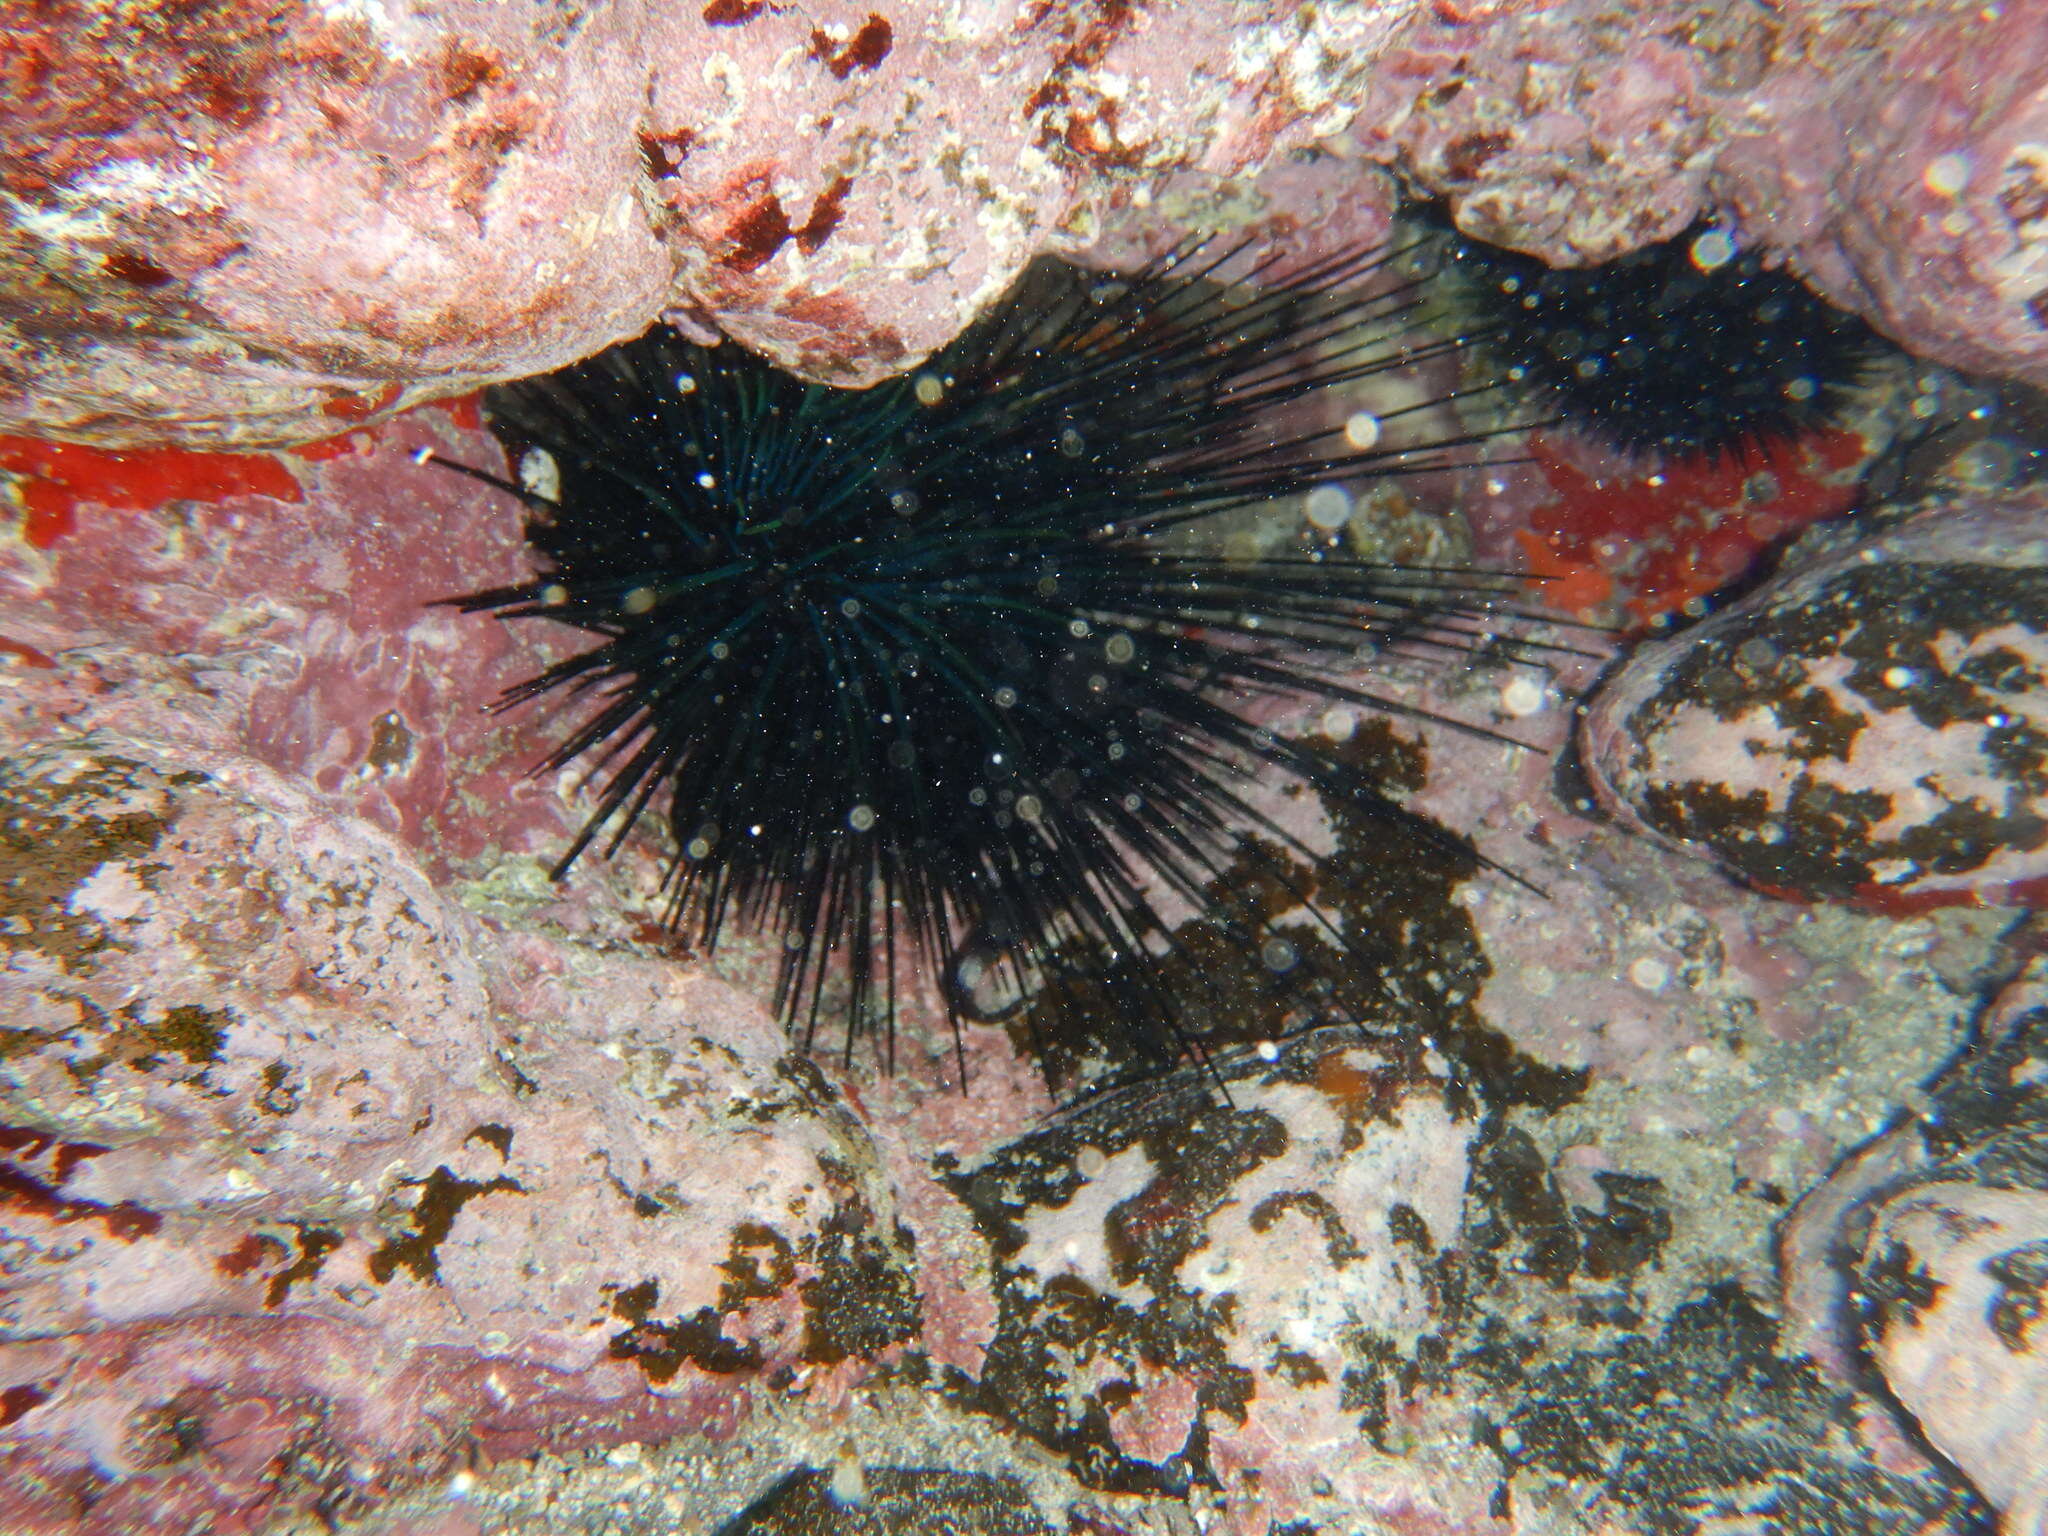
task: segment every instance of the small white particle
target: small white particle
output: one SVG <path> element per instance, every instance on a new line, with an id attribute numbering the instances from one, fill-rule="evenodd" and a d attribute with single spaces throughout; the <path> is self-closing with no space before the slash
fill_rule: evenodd
<path id="1" fill-rule="evenodd" d="M 1344 432 L 1348 445 L 1355 450 L 1363 452 L 1374 448 L 1380 440 L 1382 427 L 1379 418 L 1368 412 L 1361 411 L 1351 414 L 1346 420 Z"/>
<path id="2" fill-rule="evenodd" d="M 1949 153 L 1934 157 L 1927 163 L 1922 176 L 1923 185 L 1931 192 L 1940 197 L 1954 197 L 1966 187 L 1971 177 L 1971 167 L 1968 157 L 1959 153 Z"/>
<path id="3" fill-rule="evenodd" d="M 1545 706 L 1544 689 L 1530 677 L 1515 677 L 1500 690 L 1501 706 L 1508 714 L 1517 718 L 1525 718 L 1541 711 Z"/>
<path id="4" fill-rule="evenodd" d="M 868 1487 L 861 1464 L 848 1453 L 836 1460 L 828 1484 L 828 1491 L 833 1503 L 842 1506 L 863 1506 L 868 1501 Z"/>
<path id="5" fill-rule="evenodd" d="M 559 467 L 553 457 L 543 449 L 531 448 L 522 455 L 518 467 L 518 476 L 521 487 L 532 495 L 546 501 L 558 501 L 560 493 Z"/>
<path id="6" fill-rule="evenodd" d="M 1690 247 L 1690 258 L 1695 267 L 1704 272 L 1714 271 L 1728 263 L 1735 254 L 1735 245 L 1731 236 L 1724 230 L 1710 229 L 1696 237 Z"/>
<path id="7" fill-rule="evenodd" d="M 1912 669 L 1900 666 L 1894 666 L 1886 669 L 1883 675 L 1883 681 L 1887 687 L 1900 691 L 1910 686 L 1915 681 L 1915 675 Z"/>
<path id="8" fill-rule="evenodd" d="M 1652 993 L 1660 992 L 1668 982 L 1670 974 L 1668 966 L 1662 961 L 1649 957 L 1637 959 L 1630 967 L 1629 976 L 1632 983 L 1641 990 Z"/>
<path id="9" fill-rule="evenodd" d="M 876 824 L 878 817 L 873 807 L 865 804 L 857 804 L 848 812 L 847 819 L 848 825 L 855 831 L 864 832 L 873 828 Z"/>
<path id="10" fill-rule="evenodd" d="M 1320 484 L 1311 489 L 1304 498 L 1304 514 L 1312 525 L 1326 532 L 1333 532 L 1344 527 L 1352 517 L 1354 504 L 1351 495 L 1340 486 L 1328 484 Z"/>

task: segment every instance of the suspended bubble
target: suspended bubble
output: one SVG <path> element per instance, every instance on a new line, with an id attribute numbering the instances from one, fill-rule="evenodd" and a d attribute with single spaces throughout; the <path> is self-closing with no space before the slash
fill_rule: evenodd
<path id="1" fill-rule="evenodd" d="M 1344 432 L 1347 443 L 1355 450 L 1362 452 L 1372 449 L 1379 443 L 1382 433 L 1382 424 L 1379 418 L 1370 412 L 1360 411 L 1351 414 L 1346 420 Z"/>
<path id="2" fill-rule="evenodd" d="M 1297 950 L 1291 942 L 1277 935 L 1267 937 L 1261 948 L 1261 959 L 1268 969 L 1276 973 L 1283 973 L 1292 968 L 1299 958 Z"/>
<path id="3" fill-rule="evenodd" d="M 1732 234 L 1722 229 L 1707 229 L 1693 240 L 1689 249 L 1689 256 L 1693 265 L 1702 272 L 1711 272 L 1727 264 L 1737 254 Z"/>
<path id="4" fill-rule="evenodd" d="M 1347 526 L 1354 512 L 1353 498 L 1343 487 L 1332 484 L 1322 484 L 1311 489 L 1304 498 L 1304 514 L 1312 525 L 1326 532 L 1333 532 Z"/>

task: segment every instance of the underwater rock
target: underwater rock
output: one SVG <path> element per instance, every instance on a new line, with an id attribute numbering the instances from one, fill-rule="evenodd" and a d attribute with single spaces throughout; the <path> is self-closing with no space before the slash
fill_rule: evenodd
<path id="1" fill-rule="evenodd" d="M 2048 965 L 2036 960 L 1978 1019 L 1975 1044 L 1927 1092 L 1924 1110 L 1897 1132 L 1917 1154 L 1916 1166 L 1894 1177 L 1838 1230 L 1853 1243 L 1863 1227 L 1852 1297 L 1863 1346 L 1929 1441 L 1968 1475 L 2015 1535 L 2048 1530 L 2048 1326 L 2040 1322 L 2048 1303 L 2048 1092 Z"/>
<path id="2" fill-rule="evenodd" d="M 1713 858 L 1752 886 L 1777 894 L 1909 910 L 1947 902 L 2024 903 L 2040 899 L 2048 876 L 2048 496 L 2035 489 L 2002 500 L 1968 497 L 1875 525 L 1860 521 L 1833 526 L 1801 541 L 1771 583 L 1676 637 L 1643 645 L 1597 694 L 1583 722 L 1583 759 L 1601 799 L 1626 824 L 1673 848 Z"/>
<path id="3" fill-rule="evenodd" d="M 1316 237 L 1328 245 L 1378 236 L 1395 197 L 1386 166 L 1452 201 L 1471 231 L 1568 263 L 1602 259 L 1676 232 L 1716 199 L 1741 208 L 1745 238 L 1819 274 L 1824 289 L 1926 354 L 2043 377 L 2041 165 L 2030 7 L 1986 23 L 1974 8 L 1931 7 L 1888 26 L 1830 6 L 1779 12 L 1577 0 L 1448 0 L 1381 7 L 905 3 L 623 2 L 579 11 L 441 0 L 409 7 L 213 4 L 200 18 L 114 27 L 86 0 L 59 0 L 18 21 L 19 102 L 0 129 L 9 175 L 0 284 L 12 322 L 0 372 L 0 425 L 84 442 L 261 445 L 310 440 L 485 381 L 547 372 L 671 315 L 818 378 L 870 383 L 944 344 L 1039 251 L 1083 252 L 1127 220 L 1161 233 L 1239 225 L 1246 213 L 1297 235 L 1322 220 L 1332 185 L 1365 186 Z M 1925 55 L 1904 95 L 1866 79 Z M 1314 149 L 1315 168 L 1253 183 Z"/>
<path id="4" fill-rule="evenodd" d="M 2000 1512 L 2004 1531 L 2022 1536 L 2048 1531 L 2048 1320 L 2048 1190 L 1992 1188 L 1976 1184 L 1935 1183 L 1893 1199 L 1876 1213 L 1858 1279 L 1870 1354 L 1892 1392 L 1933 1444 L 1962 1470 Z"/>
<path id="5" fill-rule="evenodd" d="M 851 1471 L 804 1468 L 795 1471 L 721 1529 L 718 1536 L 945 1536 L 964 1531 L 987 1536 L 1053 1536 L 1053 1532 L 1013 1480 L 937 1468 L 880 1467 Z"/>
<path id="6" fill-rule="evenodd" d="M 1438 1250 L 1457 1233 L 1474 1122 L 1434 1052 L 1365 1044 L 1355 1031 L 1327 1029 L 1110 1094 L 946 1176 L 990 1245 L 997 1316 L 976 1393 L 1025 1432 L 1068 1457 L 1086 1484 L 1129 1492 L 1185 1493 L 1193 1483 L 1219 1480 L 1227 1500 L 1258 1490 L 1231 1518 L 1249 1522 L 1259 1509 L 1310 1511 L 1320 1504 L 1412 1520 L 1416 1505 L 1455 1525 L 1484 1518 L 1486 1456 L 1464 1448 L 1479 1470 L 1447 1478 L 1460 1450 L 1409 1460 L 1398 1451 L 1420 1435 L 1399 1400 L 1402 1375 L 1434 1359 L 1447 1318 Z"/>
<path id="7" fill-rule="evenodd" d="M 2048 1349 L 2035 1322 L 2048 1281 L 2048 1095 L 2048 963 L 2035 958 L 1971 1019 L 1970 1043 L 1917 1097 L 1917 1109 L 1874 1138 L 1803 1199 L 1783 1230 L 1781 1294 L 1788 1352 L 1809 1357 L 1839 1381 L 1855 1381 L 1872 1362 L 1926 1440 L 1963 1471 L 2004 1516 L 2009 1532 L 2035 1532 L 2047 1513 L 2041 1404 L 2048 1399 Z M 1896 1467 L 1925 1462 L 1921 1444 L 1893 1431 L 1882 1458 Z"/>
<path id="8" fill-rule="evenodd" d="M 2048 14 L 2033 6 L 1982 8 L 1937 4 L 1872 12 L 1833 6 L 1811 8 L 1803 35 L 1764 22 L 1771 62 L 1742 114 L 1725 117 L 1728 138 L 1718 149 L 1713 181 L 1743 230 L 1784 252 L 1819 292 L 1920 354 L 1959 368 L 2048 383 L 2048 65 Z"/>
<path id="9" fill-rule="evenodd" d="M 0 972 L 0 1248 L 7 1282 L 0 1380 L 0 1445 L 15 1473 L 0 1496 L 0 1524 L 11 1531 L 187 1529 L 196 1507 L 247 1515 L 339 1506 L 432 1472 L 460 1447 L 583 1442 L 720 1423 L 755 1377 L 872 1358 L 917 1330 L 910 1244 L 863 1132 L 762 1011 L 702 972 L 519 932 L 496 938 L 439 894 L 397 843 L 248 760 L 105 734 L 13 749 L 0 769 L 7 968 Z"/>

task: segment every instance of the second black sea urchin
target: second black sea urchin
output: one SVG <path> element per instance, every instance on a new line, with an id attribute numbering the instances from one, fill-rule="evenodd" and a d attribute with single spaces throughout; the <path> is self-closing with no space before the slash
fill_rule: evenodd
<path id="1" fill-rule="evenodd" d="M 1450 242 L 1449 259 L 1469 280 L 1474 326 L 1488 335 L 1487 347 L 1566 424 L 1627 452 L 1672 458 L 1742 456 L 1823 428 L 1839 418 L 1885 352 L 1884 344 L 1860 319 L 1830 306 L 1788 271 L 1766 265 L 1758 251 L 1738 249 L 1726 231 L 1700 223 L 1679 236 L 1585 268 L 1551 268 L 1536 258 L 1457 235 Z"/>
<path id="2" fill-rule="evenodd" d="M 704 348 L 659 330 L 563 371 L 491 390 L 487 418 L 521 463 L 538 576 L 461 600 L 464 608 L 575 626 L 598 643 L 511 690 L 505 704 L 554 695 L 589 705 L 544 766 L 590 760 L 603 778 L 598 807 L 556 872 L 600 839 L 616 844 L 652 808 L 669 823 L 668 919 L 706 951 L 736 923 L 781 937 L 778 1007 L 809 1038 L 825 1014 L 840 1014 L 848 1041 L 894 1025 L 902 948 L 949 976 L 970 953 L 1020 995 L 1090 960 L 1115 972 L 1116 1030 L 1134 1058 L 1166 1062 L 1200 1044 L 1150 962 L 1172 946 L 1161 899 L 1194 903 L 1248 834 L 1288 840 L 1245 798 L 1253 777 L 1290 779 L 1414 826 L 1384 790 L 1307 744 L 1279 738 L 1246 717 L 1248 701 L 1280 693 L 1397 709 L 1346 679 L 1387 650 L 1463 651 L 1483 643 L 1508 577 L 1362 563 L 1317 549 L 1245 559 L 1205 550 L 1190 524 L 1329 483 L 1468 463 L 1478 438 L 1443 426 L 1439 398 L 1331 426 L 1285 426 L 1291 407 L 1324 390 L 1458 355 L 1463 341 L 1431 328 L 1428 273 L 1384 252 L 1351 252 L 1275 279 L 1190 246 L 1117 279 L 1043 261 L 996 310 L 912 374 L 861 392 L 807 384 L 730 345 Z M 977 1011 L 957 984 L 945 990 L 954 1019 Z"/>

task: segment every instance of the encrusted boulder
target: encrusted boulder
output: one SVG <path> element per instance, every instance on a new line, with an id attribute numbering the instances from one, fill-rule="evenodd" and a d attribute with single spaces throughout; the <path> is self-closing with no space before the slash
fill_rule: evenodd
<path id="1" fill-rule="evenodd" d="M 1712 857 L 1749 884 L 1780 895 L 1858 901 L 1900 911 L 1948 902 L 2032 903 L 2048 892 L 2048 495 L 2035 488 L 1999 500 L 1965 496 L 1872 525 L 1855 520 L 1808 535 L 1769 584 L 1674 638 L 1643 644 L 1597 694 L 1582 725 L 1583 758 L 1602 801 L 1626 824 L 1676 849 Z"/>
<path id="2" fill-rule="evenodd" d="M 8 918 L 0 983 L 0 1235 L 7 1296 L 0 1347 L 0 1524 L 12 1531 L 183 1530 L 191 1520 L 337 1507 L 435 1471 L 466 1445 L 575 1444 L 718 1426 L 751 1380 L 867 1360 L 915 1335 L 919 1313 L 910 1245 L 864 1132 L 760 1008 L 701 972 L 532 934 L 493 934 L 437 892 L 397 842 L 252 762 L 105 734 L 16 751 L 0 768 L 0 882 Z"/>

